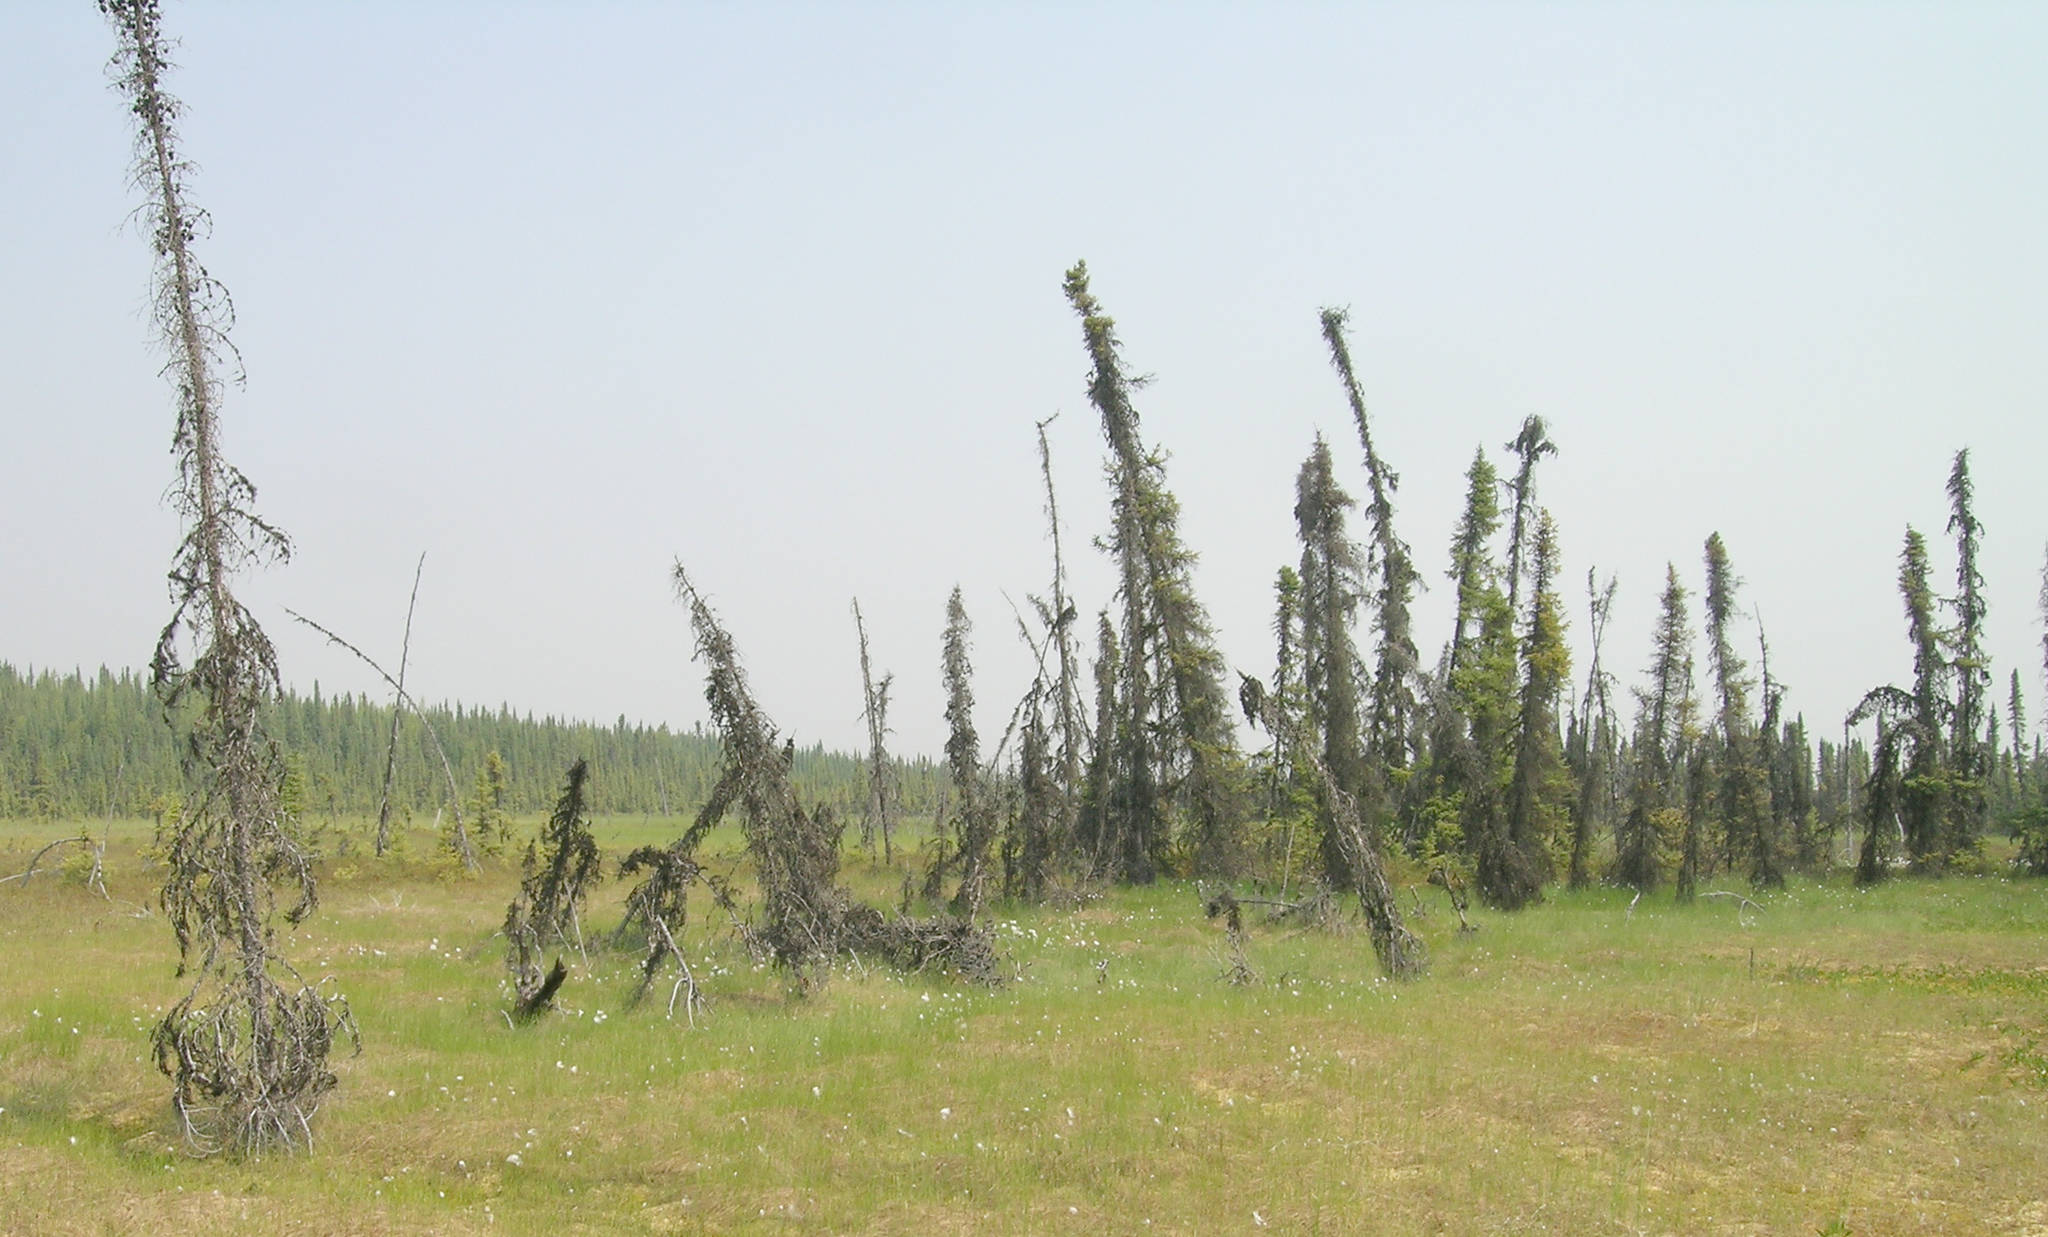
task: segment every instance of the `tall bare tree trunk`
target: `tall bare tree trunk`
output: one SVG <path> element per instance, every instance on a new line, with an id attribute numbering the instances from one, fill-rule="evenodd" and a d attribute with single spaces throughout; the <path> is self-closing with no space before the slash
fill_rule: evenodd
<path id="1" fill-rule="evenodd" d="M 871 673 L 868 639 L 857 597 L 852 604 L 857 628 L 864 703 L 863 712 L 869 740 L 868 797 L 862 823 L 862 846 L 872 854 L 876 832 L 880 834 L 885 866 L 893 866 L 891 784 L 891 771 L 885 744 L 887 729 L 886 717 L 889 692 L 894 676 L 885 674 L 878 686 Z"/>
<path id="2" fill-rule="evenodd" d="M 391 809 L 391 793 L 395 771 L 396 750 L 404 711 L 402 700 L 406 670 L 409 659 L 410 636 L 425 555 L 424 551 L 418 561 L 407 613 L 396 684 L 397 695 L 394 699 L 392 724 L 387 745 L 387 756 L 383 778 L 378 824 L 374 844 L 374 853 L 381 858 L 388 844 Z"/>
<path id="3" fill-rule="evenodd" d="M 113 72 L 136 122 L 136 180 L 149 195 L 140 212 L 156 255 L 154 312 L 179 404 L 173 447 L 179 473 L 171 498 L 186 530 L 169 571 L 174 613 L 159 636 L 151 676 L 169 717 L 184 700 L 198 705 L 184 734 L 189 766 L 201 782 L 196 808 L 181 819 L 168 849 L 162 904 L 179 943 L 181 975 L 197 961 L 193 985 L 153 1029 L 158 1067 L 174 1081 L 174 1102 L 191 1145 L 202 1151 L 308 1146 L 312 1116 L 336 1080 L 325 1064 L 337 1032 L 354 1032 L 346 1005 L 307 986 L 271 952 L 274 879 L 290 885 L 298 896 L 285 918 L 295 924 L 314 908 L 317 892 L 308 857 L 299 845 L 282 799 L 284 758 L 265 730 L 265 709 L 281 690 L 274 647 L 231 589 L 235 570 L 289 557 L 289 539 L 253 512 L 254 485 L 226 461 L 219 443 L 220 363 L 235 352 L 226 334 L 234 318 L 228 293 L 201 267 L 192 248 L 209 221 L 185 196 L 189 166 L 176 151 L 174 129 L 181 105 L 163 89 L 170 44 L 161 33 L 157 0 L 100 0 L 119 38 Z"/>

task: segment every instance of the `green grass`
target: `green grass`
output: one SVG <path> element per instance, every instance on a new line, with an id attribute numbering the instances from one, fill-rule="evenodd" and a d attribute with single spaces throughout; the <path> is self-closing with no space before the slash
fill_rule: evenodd
<path id="1" fill-rule="evenodd" d="M 0 1190 L 10 1231 L 154 1231 L 188 1221 L 231 1232 L 1226 1232 L 1864 1233 L 2030 1233 L 2048 1229 L 2048 885 L 1999 879 L 1899 880 L 1867 892 L 1829 881 L 1757 897 L 1759 912 L 1717 898 L 1686 907 L 1612 890 L 1560 894 L 1521 916 L 1478 915 L 1481 932 L 1462 936 L 1440 892 L 1419 888 L 1432 974 L 1400 987 L 1379 979 L 1365 937 L 1250 925 L 1255 986 L 1228 985 L 1225 942 L 1188 885 L 1121 891 L 1079 910 L 997 907 L 994 918 L 1021 979 L 993 993 L 844 963 L 819 993 L 799 999 L 734 945 L 714 914 L 691 924 L 685 943 L 715 1004 L 695 1029 L 663 1016 L 668 984 L 632 1010 L 633 957 L 594 951 L 548 1020 L 509 1028 L 498 927 L 516 875 L 449 880 L 426 861 L 335 860 L 317 916 L 286 939 L 287 956 L 348 994 L 366 1037 L 318 1121 L 315 1154 L 250 1161 L 188 1159 L 178 1147 L 165 1081 L 147 1058 L 148 1025 L 177 994 L 170 939 L 137 851 L 145 828 L 115 828 L 109 904 L 68 877 L 0 887 Z M 0 825 L 0 869 L 12 873 L 63 826 Z M 673 833 L 671 821 L 599 822 L 608 855 Z M 896 901 L 903 874 L 852 863 L 848 880 L 875 901 Z M 616 923 L 620 887 L 608 881 L 588 919 L 600 931 Z"/>

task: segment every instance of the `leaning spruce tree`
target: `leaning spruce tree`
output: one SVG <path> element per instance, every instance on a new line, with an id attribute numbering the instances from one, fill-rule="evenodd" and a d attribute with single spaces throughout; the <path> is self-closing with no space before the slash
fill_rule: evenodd
<path id="1" fill-rule="evenodd" d="M 1321 331 L 1351 409 L 1365 458 L 1369 488 L 1368 516 L 1370 524 L 1371 568 L 1378 583 L 1370 602 L 1379 630 L 1377 661 L 1373 673 L 1367 724 L 1367 747 L 1384 770 L 1405 768 L 1408 762 L 1410 725 L 1418 710 L 1415 687 L 1419 672 L 1419 655 L 1413 639 L 1410 606 L 1420 577 L 1407 546 L 1394 531 L 1392 498 L 1400 479 L 1375 449 L 1363 396 L 1345 335 L 1347 311 L 1325 307 L 1320 314 Z"/>
<path id="2" fill-rule="evenodd" d="M 189 202 L 186 165 L 174 143 L 180 104 L 164 90 L 169 48 L 154 0 L 100 0 L 119 40 L 111 71 L 137 125 L 135 178 L 148 195 L 140 213 L 156 256 L 154 315 L 179 403 L 173 446 L 178 475 L 170 496 L 185 528 L 169 574 L 174 610 L 155 647 L 151 674 L 168 716 L 185 719 L 185 758 L 197 785 L 168 842 L 162 904 L 179 944 L 181 975 L 195 971 L 193 986 L 171 1006 L 152 1034 L 158 1065 L 174 1082 L 174 1102 L 188 1142 L 199 1150 L 309 1147 L 312 1117 L 336 1080 L 327 1062 L 338 1035 L 355 1036 L 346 1004 L 307 985 L 274 948 L 275 887 L 283 884 L 295 897 L 284 918 L 297 924 L 317 903 L 313 872 L 284 801 L 285 761 L 265 727 L 267 707 L 281 692 L 275 648 L 232 589 L 236 571 L 289 557 L 287 538 L 253 511 L 255 486 L 225 459 L 220 444 L 221 373 L 236 356 L 227 336 L 233 309 L 225 289 L 199 264 L 194 247 L 208 217 Z"/>
<path id="3" fill-rule="evenodd" d="M 550 817 L 528 848 L 523 862 L 521 888 L 509 907 L 504 931 L 508 941 L 508 965 L 522 999 L 529 998 L 542 981 L 538 958 L 550 941 L 585 952 L 580 918 L 590 887 L 602 879 L 601 859 L 588 816 L 588 760 L 579 757 L 567 772 L 563 790 Z"/>
<path id="4" fill-rule="evenodd" d="M 1205 874 L 1234 875 L 1243 859 L 1233 801 L 1242 772 L 1222 677 L 1224 668 L 1205 611 L 1192 592 L 1193 554 L 1179 538 L 1177 501 L 1165 485 L 1162 457 L 1144 447 L 1131 394 L 1139 382 L 1125 373 L 1114 321 L 1092 295 L 1085 261 L 1065 272 L 1064 291 L 1081 324 L 1089 358 L 1088 397 L 1100 415 L 1110 452 L 1113 522 L 1108 547 L 1116 562 L 1122 617 L 1121 658 L 1115 695 L 1121 708 L 1114 750 L 1097 753 L 1111 785 L 1101 825 L 1126 841 L 1109 850 L 1121 859 L 1115 876 L 1141 883 L 1153 879 L 1168 850 L 1171 814 L 1183 815 L 1194 866 Z"/>
<path id="5" fill-rule="evenodd" d="M 840 859 L 838 830 L 821 814 L 803 809 L 791 780 L 791 746 L 779 740 L 775 727 L 754 699 L 733 641 L 678 560 L 671 574 L 678 598 L 688 607 L 696 639 L 696 657 L 707 666 L 705 697 L 722 742 L 723 764 L 718 780 L 678 850 L 686 857 L 730 809 L 739 809 L 744 836 L 762 893 L 764 921 L 754 933 L 756 941 L 807 985 L 811 970 L 829 963 L 837 948 L 849 895 L 837 884 Z"/>
<path id="6" fill-rule="evenodd" d="M 696 638 L 696 655 L 707 667 L 705 698 L 721 743 L 724 764 L 690 830 L 668 849 L 670 869 L 679 879 L 695 880 L 698 873 L 683 866 L 704 838 L 729 812 L 737 811 L 762 898 L 759 923 L 741 928 L 746 941 L 787 970 L 801 994 L 823 980 L 841 950 L 913 971 L 945 967 L 971 982 L 999 984 L 1007 968 L 995 951 L 993 933 L 963 917 L 890 918 L 856 901 L 838 882 L 841 835 L 828 810 L 804 811 L 791 779 L 794 741 L 783 740 L 754 698 L 733 641 L 679 561 L 671 574 L 679 600 L 687 605 Z M 714 883 L 714 895 L 730 904 L 730 892 Z M 666 949 L 681 964 L 680 950 Z"/>

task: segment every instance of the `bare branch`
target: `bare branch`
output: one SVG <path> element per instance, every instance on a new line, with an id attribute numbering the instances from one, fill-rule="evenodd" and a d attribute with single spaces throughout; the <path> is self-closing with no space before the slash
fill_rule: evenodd
<path id="1" fill-rule="evenodd" d="M 60 838 L 45 845 L 34 854 L 24 871 L 7 877 L 0 877 L 0 884 L 19 880 L 26 887 L 28 881 L 33 878 L 43 857 L 51 851 L 61 846 L 70 844 L 95 845 L 89 836 L 81 835 L 74 837 Z"/>
<path id="2" fill-rule="evenodd" d="M 311 628 L 334 644 L 355 655 L 392 687 L 400 706 L 410 709 L 423 725 L 441 763 L 449 797 L 449 806 L 454 822 L 458 855 L 467 871 L 475 872 L 480 869 L 461 814 L 460 796 L 448 757 L 431 720 L 415 699 L 405 691 L 400 682 L 383 669 L 375 660 L 356 646 L 319 623 L 286 607 L 285 612 L 294 620 Z"/>
<path id="3" fill-rule="evenodd" d="M 403 708 L 395 707 L 387 747 L 387 754 L 374 847 L 374 853 L 379 856 L 384 855 L 388 842 L 391 806 L 390 801 Z M 409 658 L 410 637 L 425 555 L 424 551 L 418 560 L 406 617 L 397 682 L 401 691 Z"/>

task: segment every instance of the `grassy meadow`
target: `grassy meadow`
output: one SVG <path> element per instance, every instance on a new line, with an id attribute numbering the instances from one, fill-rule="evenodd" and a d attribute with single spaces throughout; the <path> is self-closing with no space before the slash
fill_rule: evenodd
<path id="1" fill-rule="evenodd" d="M 1863 892 L 1839 880 L 1685 906 L 1613 889 L 1564 893 L 1516 917 L 1480 912 L 1467 936 L 1440 892 L 1395 875 L 1434 961 L 1428 978 L 1398 987 L 1379 978 L 1364 934 L 1248 923 L 1255 984 L 1231 985 L 1224 932 L 1185 883 L 1119 891 L 1076 908 L 996 907 L 995 925 L 1020 977 L 994 992 L 844 961 L 826 986 L 803 998 L 749 959 L 715 911 L 693 904 L 685 945 L 713 1004 L 692 1024 L 667 1012 L 668 980 L 634 1009 L 635 952 L 592 949 L 548 1018 L 510 1027 L 499 927 L 517 875 L 502 865 L 473 880 L 438 871 L 421 832 L 409 858 L 329 860 L 320 909 L 282 948 L 308 978 L 328 978 L 351 1001 L 365 1040 L 318 1119 L 314 1154 L 252 1161 L 184 1155 L 147 1030 L 181 989 L 143 850 L 147 824 L 115 826 L 104 901 L 70 869 L 0 888 L 0 1227 L 12 1232 L 569 1233 L 573 1232 L 1118 1233 L 2048 1233 L 2048 885 L 1989 876 L 1897 881 Z M 0 870 L 12 875 L 64 824 L 0 823 Z M 673 821 L 598 821 L 608 857 L 673 833 Z M 892 871 L 852 858 L 846 880 L 873 902 L 895 904 L 907 863 Z M 595 939 L 618 922 L 619 882 L 607 880 L 585 919 Z M 731 865 L 738 839 L 721 832 L 709 848 Z"/>

